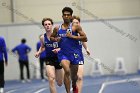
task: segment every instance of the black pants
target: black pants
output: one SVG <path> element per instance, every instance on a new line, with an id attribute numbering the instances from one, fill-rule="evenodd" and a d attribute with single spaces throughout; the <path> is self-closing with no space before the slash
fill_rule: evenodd
<path id="1" fill-rule="evenodd" d="M 41 58 L 39 59 L 40 63 L 40 71 L 41 79 L 44 79 L 44 67 L 45 59 L 47 58 Z"/>
<path id="2" fill-rule="evenodd" d="M 27 79 L 30 79 L 30 75 L 29 66 L 29 62 L 27 61 L 21 61 L 20 59 L 19 63 L 20 71 L 20 79 L 23 80 L 24 80 L 24 74 L 23 73 L 24 67 L 25 65 L 27 72 L 26 70 L 27 74 Z"/>
<path id="3" fill-rule="evenodd" d="M 4 78 L 4 61 L 0 61 L 0 88 L 3 88 L 4 86 L 5 81 Z"/>

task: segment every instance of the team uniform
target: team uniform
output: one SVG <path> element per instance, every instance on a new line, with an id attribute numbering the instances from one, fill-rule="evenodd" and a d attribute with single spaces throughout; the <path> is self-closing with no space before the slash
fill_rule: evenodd
<path id="1" fill-rule="evenodd" d="M 79 41 L 79 46 L 78 46 L 80 54 L 79 53 L 81 60 L 80 58 L 79 65 L 83 65 L 84 63 L 84 59 L 82 51 L 82 41 Z"/>
<path id="2" fill-rule="evenodd" d="M 56 48 L 58 48 L 58 43 L 56 42 L 50 41 L 47 37 L 46 32 L 44 35 L 44 43 L 46 55 L 46 65 L 50 65 L 55 67 L 55 69 L 62 69 L 62 65 L 61 67 L 60 64 L 58 61 L 57 53 L 56 55 L 52 50 Z"/>
<path id="3" fill-rule="evenodd" d="M 59 45 L 61 49 L 58 53 L 58 58 L 60 63 L 62 60 L 69 60 L 70 61 L 72 65 L 78 65 L 82 58 L 81 57 L 79 45 L 79 40 L 71 39 L 73 38 L 68 38 L 66 35 L 67 31 L 68 31 L 73 35 L 78 36 L 78 33 L 77 32 L 73 32 L 72 29 L 72 25 L 71 23 L 67 30 L 63 30 L 61 27 L 63 26 L 61 25 L 60 24 L 59 29 L 57 33 L 59 38 L 60 36 L 61 38 L 61 39 L 59 43 Z"/>

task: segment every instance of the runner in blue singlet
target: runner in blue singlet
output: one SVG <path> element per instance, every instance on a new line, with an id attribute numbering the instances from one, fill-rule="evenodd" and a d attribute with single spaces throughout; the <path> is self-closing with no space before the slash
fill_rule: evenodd
<path id="1" fill-rule="evenodd" d="M 73 10 L 69 7 L 65 7 L 64 9 L 63 7 L 62 14 L 63 21 L 64 21 L 62 25 L 58 26 L 55 27 L 51 36 L 51 40 L 54 41 L 58 41 L 61 49 L 60 50 L 58 53 L 58 58 L 61 63 L 62 66 L 65 72 L 64 78 L 64 82 L 66 90 L 67 93 L 70 93 L 70 80 L 73 80 L 72 81 L 73 93 L 78 93 L 78 89 L 76 84 L 77 80 L 77 74 L 79 63 L 79 58 L 80 60 L 78 45 L 79 45 L 78 41 L 80 40 L 81 41 L 85 41 L 86 43 L 87 39 L 87 38 L 84 32 L 83 32 L 81 27 L 77 25 L 72 25 L 71 22 Z M 71 79 L 69 78 L 71 77 Z"/>
<path id="2" fill-rule="evenodd" d="M 90 52 L 87 46 L 86 42 L 79 41 L 79 46 L 78 47 L 80 50 L 80 54 L 79 55 L 81 56 L 81 60 L 79 61 L 78 74 L 77 72 L 78 77 L 77 84 L 78 88 L 78 92 L 81 93 L 82 93 L 83 77 L 84 68 L 83 70 L 84 63 L 84 59 L 82 51 L 82 46 L 83 46 L 87 53 L 87 55 L 90 55 Z M 73 25 L 80 25 L 80 17 L 76 16 L 74 16 L 73 15 L 72 20 Z"/>
<path id="3" fill-rule="evenodd" d="M 36 52 L 35 57 L 39 57 L 40 53 L 45 49 L 46 55 L 46 70 L 49 83 L 50 91 L 52 93 L 57 93 L 56 90 L 55 84 L 55 80 L 56 80 L 58 85 L 61 86 L 63 83 L 63 70 L 58 61 L 57 54 L 54 53 L 53 50 L 54 49 L 58 47 L 58 43 L 56 42 L 50 41 L 50 35 L 51 37 L 53 23 L 52 19 L 48 18 L 45 18 L 42 20 L 42 24 L 46 32 L 45 34 L 40 37 L 41 45 L 39 51 Z"/>

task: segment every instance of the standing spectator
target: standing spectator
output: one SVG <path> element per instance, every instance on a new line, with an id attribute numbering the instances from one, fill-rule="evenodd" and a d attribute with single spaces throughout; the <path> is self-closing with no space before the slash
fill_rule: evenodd
<path id="1" fill-rule="evenodd" d="M 7 55 L 6 46 L 4 38 L 0 37 L 0 93 L 4 93 L 4 86 L 5 82 L 4 77 L 4 61 L 6 66 L 8 65 Z"/>
<path id="2" fill-rule="evenodd" d="M 40 67 L 40 75 L 42 76 L 40 76 L 43 82 L 45 81 L 44 76 L 44 65 L 46 57 L 46 52 L 44 50 L 40 55 L 39 59 Z M 41 45 L 41 41 L 38 41 L 37 44 L 37 50 L 38 52 Z M 40 39 L 41 34 L 39 37 Z"/>
<path id="3" fill-rule="evenodd" d="M 31 50 L 31 49 L 28 45 L 24 44 L 26 43 L 26 39 L 22 39 L 21 42 L 22 43 L 16 46 L 16 47 L 12 49 L 12 52 L 17 54 L 19 56 L 19 60 L 20 74 L 20 78 L 23 84 L 24 83 L 25 83 L 23 71 L 24 65 L 26 67 L 27 71 L 27 82 L 30 82 L 30 76 L 29 65 L 28 54 Z"/>

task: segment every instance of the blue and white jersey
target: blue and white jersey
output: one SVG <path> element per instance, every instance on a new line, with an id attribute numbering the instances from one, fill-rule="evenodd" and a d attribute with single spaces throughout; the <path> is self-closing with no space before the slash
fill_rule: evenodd
<path id="1" fill-rule="evenodd" d="M 56 55 L 52 50 L 56 48 L 58 48 L 58 43 L 56 42 L 50 41 L 50 39 L 48 39 L 46 33 L 44 35 L 44 43 L 46 55 L 46 57 L 57 57 L 57 53 Z"/>
<path id="2" fill-rule="evenodd" d="M 82 50 L 82 41 L 79 41 L 79 48 L 81 52 Z"/>
<path id="3" fill-rule="evenodd" d="M 82 41 L 79 41 L 79 55 L 81 56 L 80 59 L 81 57 L 79 64 L 82 64 L 80 65 L 84 64 L 84 57 L 82 51 L 82 45 L 83 47 Z"/>
<path id="4" fill-rule="evenodd" d="M 57 35 L 58 33 L 58 37 L 61 37 L 61 39 L 59 43 L 59 45 L 61 49 L 61 51 L 63 51 L 69 53 L 73 52 L 78 49 L 79 44 L 79 40 L 77 40 L 70 38 L 66 36 L 66 33 L 69 32 L 73 35 L 78 36 L 78 33 L 73 31 L 72 30 L 72 24 L 69 24 L 71 25 L 67 28 L 69 29 L 64 29 L 66 30 L 62 29 L 62 25 L 60 25 L 59 29 Z"/>
<path id="5" fill-rule="evenodd" d="M 82 54 L 81 50 L 82 52 L 81 48 L 82 49 L 81 47 L 83 46 L 79 45 L 79 40 L 77 40 L 67 37 L 66 34 L 68 31 L 73 35 L 78 36 L 78 33 L 75 31 L 76 32 L 72 31 L 72 24 L 69 24 L 71 25 L 67 28 L 69 29 L 62 29 L 62 25 L 60 25 L 58 32 L 58 36 L 62 38 L 61 39 L 59 43 L 61 49 L 58 53 L 58 58 L 60 63 L 62 60 L 69 60 L 71 63 L 72 64 L 74 65 L 83 64 L 83 59 Z"/>

